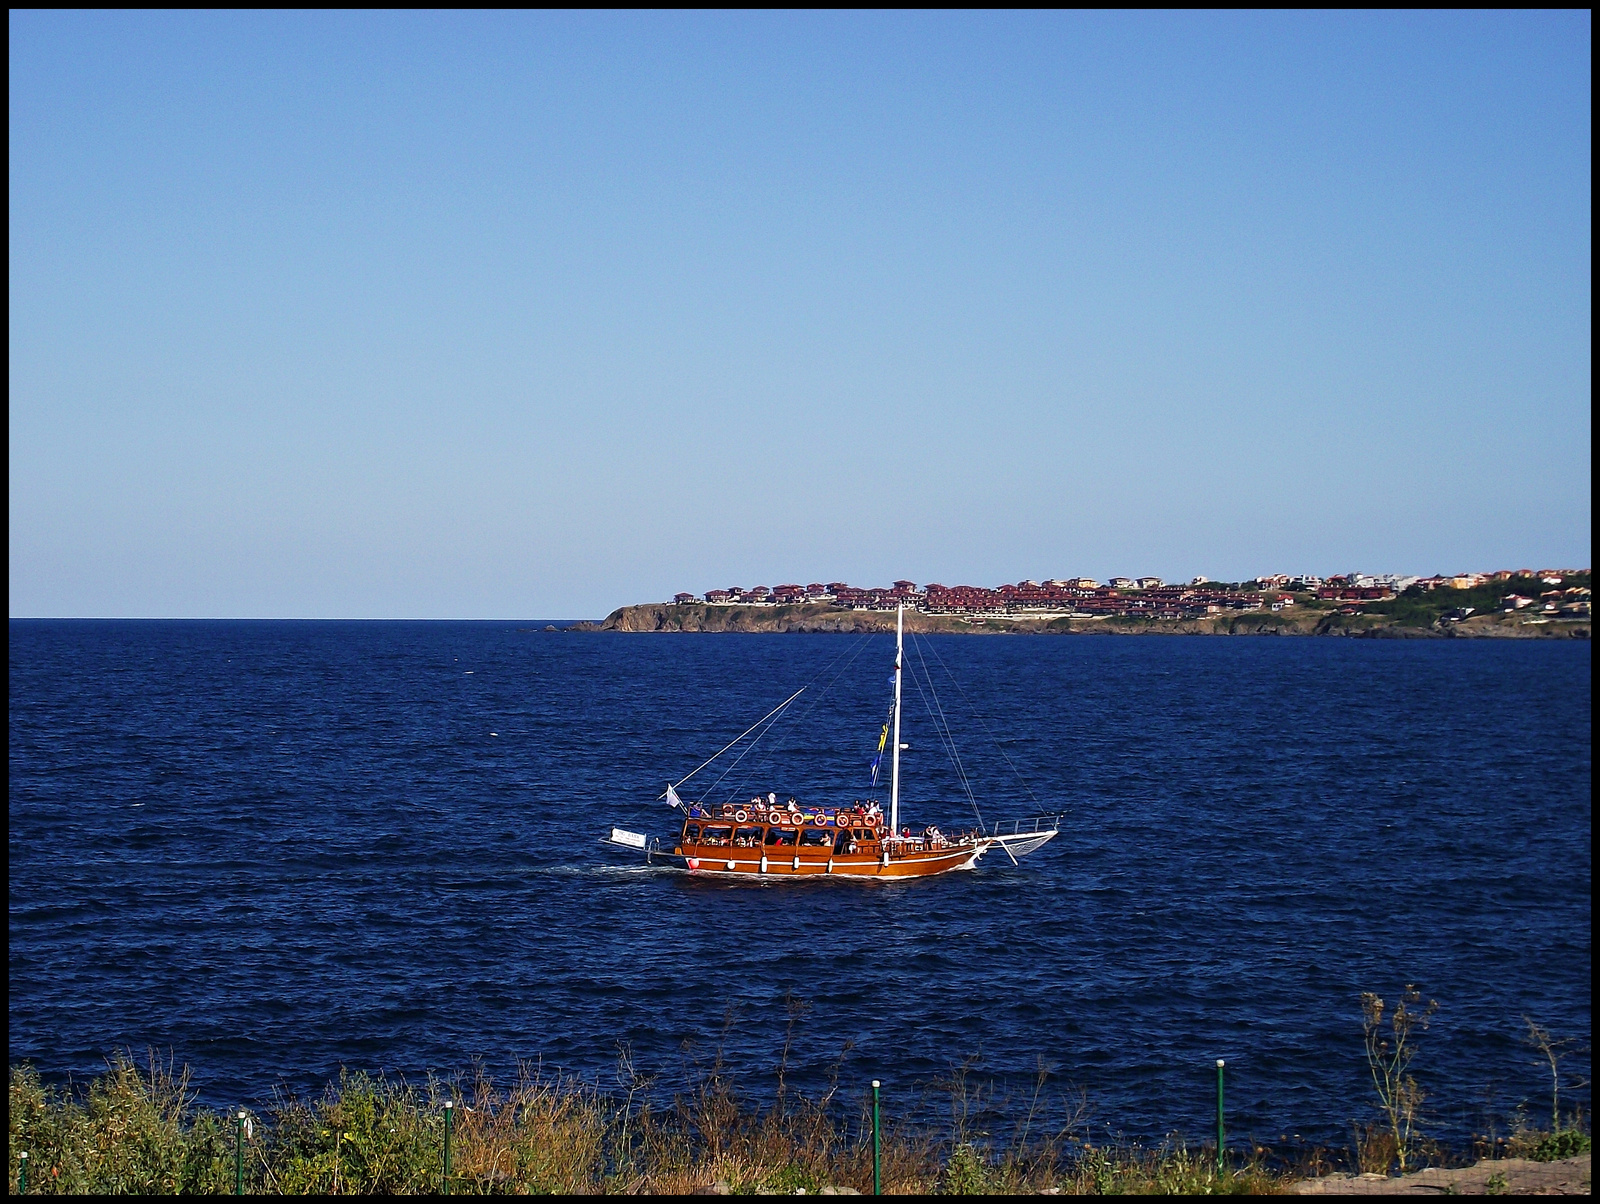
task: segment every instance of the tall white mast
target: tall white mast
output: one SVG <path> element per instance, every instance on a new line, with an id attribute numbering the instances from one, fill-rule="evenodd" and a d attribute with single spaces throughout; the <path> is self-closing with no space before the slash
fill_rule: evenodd
<path id="1" fill-rule="evenodd" d="M 892 760 L 891 801 L 889 820 L 890 833 L 897 835 L 899 831 L 898 816 L 901 694 L 901 677 L 903 653 L 903 603 L 897 606 L 897 635 L 894 686 L 893 756 Z"/>

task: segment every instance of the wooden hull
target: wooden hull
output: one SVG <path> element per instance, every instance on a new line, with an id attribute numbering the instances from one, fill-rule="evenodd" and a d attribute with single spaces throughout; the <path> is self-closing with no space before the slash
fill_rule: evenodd
<path id="1" fill-rule="evenodd" d="M 965 843 L 932 850 L 915 850 L 885 858 L 866 854 L 829 855 L 829 850 L 783 850 L 783 855 L 762 857 L 761 849 L 677 846 L 671 854 L 654 854 L 652 860 L 669 860 L 695 874 L 768 877 L 845 876 L 880 878 L 920 877 L 973 867 L 987 849 L 982 843 Z"/>

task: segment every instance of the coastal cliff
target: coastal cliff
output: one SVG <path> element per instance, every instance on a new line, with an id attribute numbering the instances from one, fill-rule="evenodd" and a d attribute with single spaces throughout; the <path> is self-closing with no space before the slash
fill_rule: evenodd
<path id="1" fill-rule="evenodd" d="M 1527 615 L 1491 614 L 1423 626 L 1403 624 L 1386 615 L 1346 614 L 1307 607 L 1293 607 L 1280 612 L 1225 613 L 1190 619 L 1174 619 L 928 615 L 915 610 L 905 613 L 906 631 L 927 634 L 1071 634 L 1138 635 L 1144 634 L 1325 636 L 1379 638 L 1590 638 L 1588 620 L 1531 621 Z M 776 605 L 664 603 L 620 607 L 602 622 L 575 625 L 575 629 L 591 631 L 693 633 L 841 633 L 894 632 L 896 620 L 894 612 L 850 609 L 819 603 Z"/>

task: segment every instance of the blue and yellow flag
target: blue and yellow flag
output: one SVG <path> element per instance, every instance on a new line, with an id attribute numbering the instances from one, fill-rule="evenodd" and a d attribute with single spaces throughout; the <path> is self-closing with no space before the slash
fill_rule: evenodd
<path id="1" fill-rule="evenodd" d="M 876 786 L 883 752 L 885 747 L 889 731 L 889 726 L 886 722 L 882 729 L 875 757 L 871 767 L 871 779 L 872 785 Z"/>

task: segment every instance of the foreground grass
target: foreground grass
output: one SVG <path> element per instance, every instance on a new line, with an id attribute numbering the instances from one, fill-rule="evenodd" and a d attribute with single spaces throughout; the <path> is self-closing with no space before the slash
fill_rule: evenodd
<path id="1" fill-rule="evenodd" d="M 813 1101 L 778 1089 L 775 1101 L 763 1107 L 741 1096 L 717 1066 L 702 1074 L 666 1106 L 651 1103 L 653 1083 L 634 1076 L 624 1060 L 616 1092 L 528 1071 L 506 1089 L 481 1076 L 467 1087 L 431 1077 L 423 1086 L 347 1073 L 315 1101 L 281 1098 L 263 1115 L 253 1115 L 242 1147 L 244 1190 L 254 1194 L 428 1194 L 442 1185 L 445 1101 L 454 1104 L 450 1188 L 457 1193 L 685 1193 L 714 1185 L 729 1193 L 814 1193 L 825 1188 L 872 1191 L 871 1119 L 868 1105 L 842 1107 L 834 1090 Z M 1277 1194 L 1300 1178 L 1334 1169 L 1321 1150 L 1299 1165 L 1285 1166 L 1264 1149 L 1218 1173 L 1213 1149 L 1172 1141 L 1159 1147 L 1091 1144 L 1078 1135 L 1083 1102 L 1046 1097 L 1042 1075 L 1014 1140 L 1002 1147 L 987 1141 L 977 1127 L 1004 1110 L 958 1071 L 936 1096 L 918 1101 L 919 1121 L 885 1117 L 882 1130 L 882 1180 L 885 1193 Z M 12 1067 L 9 1088 L 9 1188 L 18 1190 L 19 1153 L 28 1151 L 30 1194 L 229 1193 L 235 1189 L 237 1118 L 194 1108 L 185 1073 L 123 1057 L 78 1094 L 45 1086 L 31 1067 Z M 1577 1127 L 1549 1133 L 1524 1129 L 1481 1155 L 1557 1159 L 1589 1150 L 1589 1135 Z M 1391 1136 L 1380 1129 L 1364 1129 L 1349 1157 L 1349 1169 L 1387 1172 L 1395 1162 Z M 1421 1163 L 1446 1162 L 1442 1150 L 1417 1150 Z"/>
<path id="2" fill-rule="evenodd" d="M 245 1191 L 271 1194 L 436 1193 L 443 1173 L 444 1102 L 453 1100 L 451 1191 L 473 1193 L 683 1193 L 715 1184 L 734 1193 L 817 1191 L 826 1186 L 872 1192 L 871 1113 L 839 1108 L 832 1092 L 816 1101 L 779 1092 L 775 1104 L 759 1108 L 739 1096 L 725 1077 L 713 1070 L 664 1108 L 645 1102 L 643 1080 L 626 1079 L 617 1093 L 528 1073 L 504 1090 L 482 1077 L 467 1090 L 433 1079 L 423 1086 L 347 1074 L 316 1101 L 282 1099 L 264 1116 L 253 1116 L 243 1148 Z M 228 1193 L 235 1187 L 235 1119 L 193 1108 L 186 1077 L 153 1061 L 146 1069 L 123 1057 L 78 1096 L 47 1087 L 30 1067 L 12 1067 L 9 1091 L 10 1189 L 16 1191 L 20 1151 L 29 1151 L 29 1193 Z M 973 1104 L 960 1080 L 949 1085 L 949 1123 L 884 1120 L 881 1171 L 885 1193 L 1011 1194 L 1053 1188 L 1063 1193 L 1268 1193 L 1283 1190 L 1284 1179 L 1254 1163 L 1217 1173 L 1214 1154 L 1176 1144 L 1157 1149 L 1090 1146 L 1072 1137 L 1070 1123 L 1046 1130 L 1037 1092 L 1020 1139 L 1000 1150 L 967 1131 Z"/>

